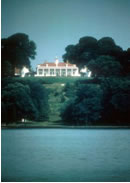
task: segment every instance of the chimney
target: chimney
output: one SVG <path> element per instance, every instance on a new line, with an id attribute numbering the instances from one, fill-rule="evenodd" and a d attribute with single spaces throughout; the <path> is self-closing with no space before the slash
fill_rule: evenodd
<path id="1" fill-rule="evenodd" d="M 67 59 L 66 63 L 66 67 L 68 67 L 69 61 Z"/>
<path id="2" fill-rule="evenodd" d="M 58 57 L 55 58 L 55 59 L 55 63 L 57 67 L 59 62 Z"/>

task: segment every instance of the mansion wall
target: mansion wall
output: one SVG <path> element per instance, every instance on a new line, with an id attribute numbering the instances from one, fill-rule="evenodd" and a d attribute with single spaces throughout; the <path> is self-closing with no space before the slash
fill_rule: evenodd
<path id="1" fill-rule="evenodd" d="M 34 76 L 46 76 L 44 77 L 50 76 L 54 77 L 55 76 L 80 76 L 78 67 L 75 67 L 77 66 L 73 64 L 58 62 L 58 61 L 54 63 L 49 63 L 39 64 L 37 67 L 36 75 Z"/>

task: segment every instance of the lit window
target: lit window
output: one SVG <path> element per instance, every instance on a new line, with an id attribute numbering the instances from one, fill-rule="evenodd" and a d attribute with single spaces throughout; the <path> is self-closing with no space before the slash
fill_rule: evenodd
<path id="1" fill-rule="evenodd" d="M 60 69 L 56 69 L 56 76 L 60 76 Z"/>
<path id="2" fill-rule="evenodd" d="M 67 69 L 67 75 L 70 76 L 71 76 L 71 69 Z"/>
<path id="3" fill-rule="evenodd" d="M 44 75 L 46 76 L 48 73 L 48 69 L 44 69 Z"/>
<path id="4" fill-rule="evenodd" d="M 61 69 L 61 76 L 65 76 L 66 74 L 66 69 Z"/>
<path id="5" fill-rule="evenodd" d="M 40 76 L 41 75 L 43 74 L 43 69 L 39 69 L 38 71 Z"/>
<path id="6" fill-rule="evenodd" d="M 50 75 L 54 75 L 54 69 L 50 69 Z"/>
<path id="7" fill-rule="evenodd" d="M 76 73 L 76 69 L 73 69 L 73 75 L 77 74 Z"/>

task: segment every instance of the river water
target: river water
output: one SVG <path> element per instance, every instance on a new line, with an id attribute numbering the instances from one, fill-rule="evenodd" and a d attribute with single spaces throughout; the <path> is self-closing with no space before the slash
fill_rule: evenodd
<path id="1" fill-rule="evenodd" d="M 108 182 L 115 181 L 130 181 L 130 130 L 114 129 L 2 129 L 2 153 L 1 151 L 2 157 L 1 161 L 2 165 L 2 181 L 9 182 L 68 182 L 66 181 L 73 182 L 93 181 L 98 182 L 105 181 L 103 182 L 110 181 Z"/>

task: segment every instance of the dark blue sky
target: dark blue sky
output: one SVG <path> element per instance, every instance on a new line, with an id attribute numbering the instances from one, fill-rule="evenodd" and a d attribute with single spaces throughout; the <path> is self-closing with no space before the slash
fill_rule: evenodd
<path id="1" fill-rule="evenodd" d="M 127 49 L 130 45 L 130 0 L 2 0 L 2 38 L 5 38 L 15 33 L 20 32 L 28 34 L 31 40 L 35 42 L 37 46 L 37 54 L 36 58 L 32 63 L 33 68 L 35 68 L 37 64 L 42 63 L 46 60 L 53 61 L 57 55 L 61 61 L 62 60 L 62 56 L 65 52 L 65 47 L 70 44 L 74 44 L 78 43 L 79 39 L 84 36 L 92 36 L 98 39 L 106 36 L 110 36 L 115 40 L 116 44 L 120 45 L 123 49 Z"/>

